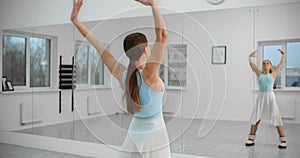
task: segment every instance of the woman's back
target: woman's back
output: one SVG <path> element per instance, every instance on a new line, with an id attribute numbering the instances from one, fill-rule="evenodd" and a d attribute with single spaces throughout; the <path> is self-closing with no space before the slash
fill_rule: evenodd
<path id="1" fill-rule="evenodd" d="M 139 88 L 139 97 L 141 105 L 141 108 L 140 112 L 134 114 L 134 117 L 139 118 L 154 118 L 162 115 L 162 105 L 164 92 L 164 88 L 162 91 L 157 92 L 152 89 L 145 83 L 143 78 L 142 75 L 143 70 L 139 70 L 140 76 L 138 73 L 137 76 L 137 80 Z M 125 80 L 126 82 L 127 71 L 125 71 L 124 70 L 122 80 L 123 78 L 123 88 L 125 89 L 126 84 Z"/>

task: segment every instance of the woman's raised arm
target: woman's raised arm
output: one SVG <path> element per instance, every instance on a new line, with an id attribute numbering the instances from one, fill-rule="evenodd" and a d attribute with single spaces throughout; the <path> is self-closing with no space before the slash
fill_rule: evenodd
<path id="1" fill-rule="evenodd" d="M 99 54 L 102 59 L 104 63 L 108 68 L 109 70 L 113 75 L 118 80 L 121 85 L 122 82 L 122 74 L 127 68 L 122 64 L 117 61 L 111 54 L 96 38 L 87 27 L 78 20 L 78 15 L 81 8 L 83 4 L 83 0 L 74 0 L 72 13 L 71 16 L 71 20 L 72 22 L 83 36 L 93 45 Z"/>
<path id="2" fill-rule="evenodd" d="M 251 68 L 255 73 L 257 76 L 258 78 L 260 76 L 261 72 L 260 70 L 259 72 L 259 70 L 255 64 L 253 63 L 252 58 L 255 57 L 256 51 L 255 51 L 251 53 L 250 52 L 249 59 L 249 63 Z"/>
<path id="3" fill-rule="evenodd" d="M 285 61 L 286 55 L 286 54 L 283 50 L 279 49 L 278 50 L 282 55 L 281 61 L 280 62 L 272 73 L 273 78 L 276 79 L 276 77 L 281 68 Z"/>
<path id="4" fill-rule="evenodd" d="M 164 56 L 165 46 L 166 48 L 166 43 L 168 35 L 165 22 L 161 14 L 157 4 L 156 0 L 135 0 L 147 6 L 151 7 L 154 20 L 156 37 L 155 42 L 152 49 L 151 54 L 148 60 L 145 68 L 146 76 L 150 78 L 157 78 L 158 76 L 158 72 Z"/>

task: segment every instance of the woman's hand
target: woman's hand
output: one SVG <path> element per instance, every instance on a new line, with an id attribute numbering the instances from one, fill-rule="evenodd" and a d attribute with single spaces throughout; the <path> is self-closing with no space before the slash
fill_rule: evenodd
<path id="1" fill-rule="evenodd" d="M 147 6 L 157 6 L 157 4 L 156 0 L 134 0 L 141 3 Z"/>
<path id="2" fill-rule="evenodd" d="M 73 23 L 76 19 L 77 20 L 78 15 L 80 10 L 83 3 L 83 0 L 74 0 L 73 3 L 73 8 L 71 16 L 71 20 Z"/>
<path id="3" fill-rule="evenodd" d="M 286 54 L 283 50 L 279 49 L 278 50 L 282 55 L 286 55 Z"/>
<path id="4" fill-rule="evenodd" d="M 253 51 L 251 54 L 250 52 L 249 59 L 249 63 L 251 68 L 255 73 L 257 76 L 258 77 L 259 77 L 261 73 L 257 67 L 253 62 L 252 59 L 253 61 L 252 57 L 255 57 L 257 52 L 257 50 Z"/>
<path id="5" fill-rule="evenodd" d="M 254 51 L 251 53 L 250 53 L 249 57 L 255 57 L 257 52 L 257 51 L 258 50 Z"/>

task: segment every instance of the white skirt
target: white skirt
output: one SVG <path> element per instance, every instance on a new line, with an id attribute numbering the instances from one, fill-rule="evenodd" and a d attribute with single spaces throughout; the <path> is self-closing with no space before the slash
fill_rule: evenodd
<path id="1" fill-rule="evenodd" d="M 252 125 L 255 125 L 257 122 L 258 121 L 262 119 L 265 120 L 265 119 L 270 120 L 270 123 L 275 126 L 283 126 L 282 120 L 276 100 L 275 95 L 273 91 L 269 91 L 271 92 L 259 92 L 258 96 L 257 97 L 256 103 L 254 106 L 251 116 L 250 120 Z"/>
<path id="2" fill-rule="evenodd" d="M 118 157 L 125 158 L 131 158 L 136 156 L 146 158 L 171 158 L 169 140 L 166 128 L 165 123 L 162 116 L 150 119 L 145 119 L 137 118 L 133 117 L 129 127 L 127 135 L 122 146 L 121 152 Z"/>

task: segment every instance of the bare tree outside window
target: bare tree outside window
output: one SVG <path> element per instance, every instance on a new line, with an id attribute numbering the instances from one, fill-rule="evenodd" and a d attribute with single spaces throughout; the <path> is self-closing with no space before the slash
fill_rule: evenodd
<path id="1" fill-rule="evenodd" d="M 51 40 L 45 38 L 31 37 L 25 34 L 23 35 L 12 35 L 8 34 L 3 36 L 3 51 L 2 56 L 3 62 L 2 76 L 6 76 L 9 81 L 10 79 L 15 87 L 19 86 L 30 87 L 50 87 L 50 56 Z M 31 72 L 28 75 L 27 72 Z M 27 58 L 29 61 L 27 62 Z"/>
<path id="2" fill-rule="evenodd" d="M 91 84 L 94 85 L 103 85 L 104 83 L 104 74 L 103 76 L 104 68 L 104 64 L 98 53 L 94 47 L 90 47 L 91 63 Z"/>
<path id="3" fill-rule="evenodd" d="M 187 63 L 186 59 L 187 55 L 187 46 L 185 45 L 170 45 L 167 50 L 168 52 L 168 86 L 182 87 L 186 87 L 186 69 Z"/>
<path id="4" fill-rule="evenodd" d="M 88 84 L 88 44 L 80 42 L 78 42 L 79 43 L 76 43 L 75 51 L 75 55 L 76 73 L 76 84 Z"/>
<path id="5" fill-rule="evenodd" d="M 50 41 L 49 39 L 37 38 L 30 38 L 30 87 L 46 87 L 50 86 L 50 63 Z"/>
<path id="6" fill-rule="evenodd" d="M 2 65 L 3 69 L 2 70 L 2 74 L 3 76 L 7 76 L 7 78 L 13 82 L 14 86 L 26 86 L 26 38 L 22 37 L 9 36 L 5 35 L 4 34 L 3 38 Z"/>

